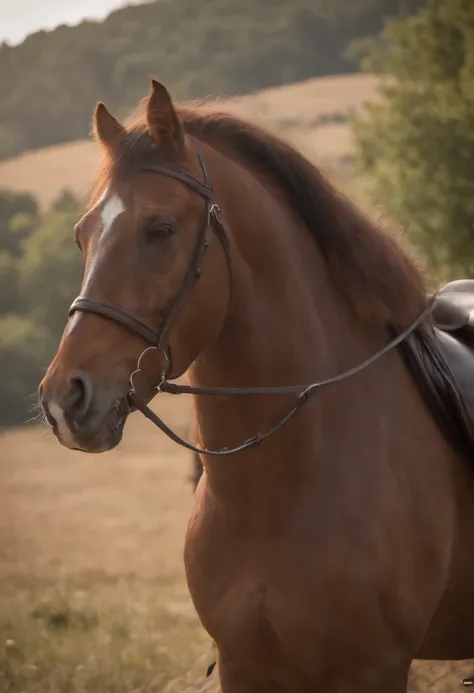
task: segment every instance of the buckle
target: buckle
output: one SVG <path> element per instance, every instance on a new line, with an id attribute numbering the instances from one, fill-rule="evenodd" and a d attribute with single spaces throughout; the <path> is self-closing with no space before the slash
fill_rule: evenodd
<path id="1" fill-rule="evenodd" d="M 165 356 L 166 364 L 169 364 L 169 360 L 165 351 L 158 347 L 154 346 L 150 346 L 143 351 L 138 359 L 136 369 L 132 373 L 130 377 L 131 390 L 142 402 L 147 403 L 160 391 L 162 385 L 166 379 L 166 371 L 163 367 L 162 353 Z M 156 383 L 156 372 L 160 373 L 158 383 Z"/>

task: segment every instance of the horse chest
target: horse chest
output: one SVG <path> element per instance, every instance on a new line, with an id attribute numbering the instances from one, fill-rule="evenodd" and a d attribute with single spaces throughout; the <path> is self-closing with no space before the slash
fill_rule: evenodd
<path id="1" fill-rule="evenodd" d="M 270 588 L 267 580 L 246 575 L 236 579 L 222 592 L 210 619 L 210 627 L 216 639 L 229 641 L 229 646 L 234 646 L 237 642 L 241 645 L 244 641 L 249 653 L 257 651 L 266 659 L 273 659 L 278 653 L 279 634 L 274 617 Z"/>
<path id="2" fill-rule="evenodd" d="M 223 651 L 238 652 L 245 666 L 258 671 L 261 675 L 270 670 L 275 674 L 285 664 L 295 676 L 294 670 L 306 670 L 311 663 L 306 661 L 301 642 L 312 643 L 315 649 L 323 634 L 318 611 L 319 593 L 312 580 L 308 579 L 307 584 L 303 587 L 300 578 L 303 573 L 305 582 L 310 575 L 309 567 L 301 564 L 290 566 L 289 570 L 282 565 L 278 566 L 278 557 L 270 551 L 264 552 L 258 557 L 235 545 L 234 550 L 221 557 L 199 554 L 199 570 L 192 567 L 188 572 L 188 579 L 195 605 L 204 626 L 214 640 Z M 285 677 L 287 672 L 280 671 L 281 677 Z"/>
<path id="3" fill-rule="evenodd" d="M 271 681 L 275 683 L 271 690 L 317 690 L 308 687 L 308 682 L 317 682 L 324 668 L 333 666 L 332 653 L 345 651 L 349 654 L 357 644 L 353 641 L 357 636 L 344 626 L 343 632 L 334 629 L 334 616 L 338 606 L 329 598 L 329 603 L 324 604 L 324 596 L 317 587 L 302 586 L 297 577 L 298 568 L 291 574 L 276 573 L 272 570 L 253 572 L 243 565 L 224 576 L 220 569 L 215 570 L 201 601 L 196 604 L 203 624 L 221 653 L 231 653 L 236 665 L 257 681 Z"/>

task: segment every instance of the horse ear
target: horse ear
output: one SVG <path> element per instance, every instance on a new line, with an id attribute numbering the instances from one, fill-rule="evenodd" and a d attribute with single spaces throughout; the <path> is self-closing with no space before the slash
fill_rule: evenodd
<path id="1" fill-rule="evenodd" d="M 149 133 L 154 140 L 158 142 L 165 140 L 172 141 L 178 145 L 182 145 L 184 140 L 183 130 L 169 93 L 163 84 L 153 79 L 152 80 L 152 88 L 146 106 L 146 116 L 147 126 Z"/>
<path id="2" fill-rule="evenodd" d="M 102 102 L 96 104 L 93 121 L 93 130 L 96 138 L 107 147 L 110 148 L 118 141 L 125 132 L 125 128 L 111 115 Z"/>

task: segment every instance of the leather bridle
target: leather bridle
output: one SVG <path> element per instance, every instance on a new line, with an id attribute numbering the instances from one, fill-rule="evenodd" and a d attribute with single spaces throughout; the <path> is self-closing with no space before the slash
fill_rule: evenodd
<path id="1" fill-rule="evenodd" d="M 204 178 L 203 184 L 186 172 L 178 171 L 156 164 L 151 163 L 144 166 L 143 170 L 165 175 L 182 182 L 205 199 L 205 220 L 201 228 L 194 253 L 178 294 L 173 301 L 159 330 L 143 321 L 139 318 L 119 307 L 80 296 L 75 299 L 69 309 L 69 317 L 78 311 L 91 313 L 118 322 L 147 341 L 152 347 L 165 355 L 167 363 L 167 370 L 161 374 L 162 379 L 170 378 L 172 371 L 172 356 L 169 341 L 170 328 L 183 300 L 191 286 L 193 280 L 199 278 L 201 271 L 201 264 L 206 250 L 209 245 L 213 224 L 214 224 L 223 247 L 229 271 L 230 281 L 232 287 L 232 274 L 229 242 L 220 217 L 220 208 L 213 201 L 213 193 L 202 149 L 198 146 L 197 151 Z"/>
<path id="2" fill-rule="evenodd" d="M 377 352 L 356 366 L 332 377 L 310 384 L 284 386 L 219 388 L 215 387 L 196 387 L 170 382 L 173 368 L 169 334 L 176 315 L 193 282 L 200 277 L 202 261 L 215 227 L 224 251 L 229 275 L 229 304 L 232 297 L 232 266 L 229 240 L 222 221 L 220 208 L 213 200 L 213 193 L 208 170 L 201 146 L 196 142 L 198 156 L 204 179 L 204 184 L 187 173 L 151 163 L 144 166 L 143 170 L 168 176 L 184 184 L 205 199 L 205 217 L 193 256 L 179 291 L 171 305 L 159 330 L 120 307 L 79 296 L 72 303 L 69 312 L 69 318 L 77 311 L 89 313 L 117 322 L 141 337 L 150 344 L 139 357 L 136 369 L 130 377 L 131 391 L 121 404 L 123 416 L 133 410 L 139 410 L 174 442 L 192 451 L 206 455 L 223 456 L 234 454 L 258 445 L 275 433 L 307 402 L 315 391 L 344 380 L 359 373 L 402 342 L 426 319 L 431 312 L 436 294 L 432 295 L 428 305 L 413 323 Z M 184 394 L 220 396 L 291 394 L 297 395 L 294 405 L 266 432 L 252 437 L 235 447 L 212 450 L 203 449 L 186 441 L 168 427 L 147 405 L 157 391 L 172 394 Z M 166 370 L 161 370 L 157 384 L 155 375 L 147 373 L 146 360 L 151 354 L 157 356 L 164 355 L 167 366 Z"/>

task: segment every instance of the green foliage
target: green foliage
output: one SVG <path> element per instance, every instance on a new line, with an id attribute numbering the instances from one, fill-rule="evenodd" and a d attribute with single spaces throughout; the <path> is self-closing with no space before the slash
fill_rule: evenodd
<path id="1" fill-rule="evenodd" d="M 0 192 L 0 425 L 23 423 L 31 416 L 30 411 L 38 384 L 53 355 L 66 320 L 68 306 L 80 287 L 82 272 L 81 257 L 72 241 L 72 228 L 78 216 L 78 202 L 65 190 L 48 212 L 40 216 L 35 201 L 31 196 Z"/>
<path id="2" fill-rule="evenodd" d="M 49 327 L 57 336 L 62 330 L 66 321 L 68 307 L 79 289 L 83 271 L 82 264 L 82 257 L 73 241 L 72 230 L 78 216 L 63 212 L 51 211 L 43 216 L 41 226 L 25 241 L 22 260 L 19 267 L 19 282 L 24 308 L 28 314 L 34 315 L 36 321 Z"/>
<path id="3" fill-rule="evenodd" d="M 0 158 L 22 151 L 85 137 L 89 132 L 92 110 L 97 100 L 103 100 L 119 112 L 127 111 L 149 87 L 149 77 L 153 75 L 164 81 L 179 99 L 201 98 L 210 94 L 233 94 L 321 75 L 353 71 L 357 67 L 346 57 L 346 49 L 353 39 L 379 32 L 385 17 L 416 10 L 425 0 L 262 0 L 176 0 L 162 1 L 124 7 L 113 13 L 102 23 L 86 21 L 77 27 L 62 26 L 52 32 L 39 32 L 30 36 L 19 46 L 0 45 Z"/>
<path id="4" fill-rule="evenodd" d="M 0 190 L 0 252 L 4 250 L 16 258 L 20 253 L 20 248 L 22 240 L 28 235 L 29 231 L 33 229 L 38 217 L 38 210 L 36 201 L 30 194 L 20 194 L 8 191 Z"/>
<path id="5" fill-rule="evenodd" d="M 14 306 L 18 306 L 18 274 L 17 263 L 10 253 L 0 250 L 0 315 L 5 314 Z"/>
<path id="6" fill-rule="evenodd" d="M 471 0 L 430 0 L 427 7 L 406 20 L 389 22 L 379 42 L 372 44 L 365 57 L 364 67 L 387 75 L 379 102 L 370 106 L 364 116 L 356 122 L 357 160 L 362 171 L 369 179 L 372 196 L 406 227 L 437 273 L 446 276 L 471 275 L 474 271 L 474 6 Z"/>
<path id="7" fill-rule="evenodd" d="M 45 355 L 51 353 L 51 334 L 46 327 L 41 326 L 28 317 L 7 314 L 0 317 L 0 394 L 1 398 L 0 409 L 0 425 L 7 425 L 24 423 L 31 418 L 35 397 L 36 388 L 42 376 L 42 366 L 45 361 Z"/>

